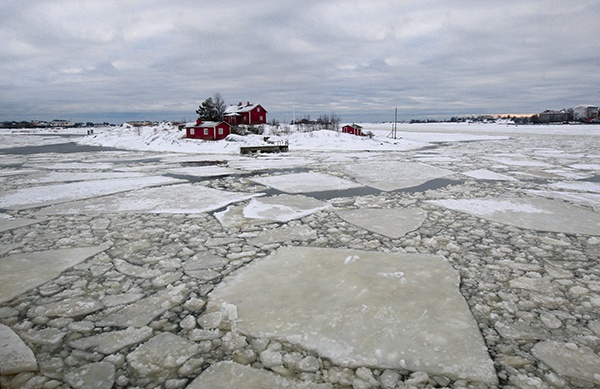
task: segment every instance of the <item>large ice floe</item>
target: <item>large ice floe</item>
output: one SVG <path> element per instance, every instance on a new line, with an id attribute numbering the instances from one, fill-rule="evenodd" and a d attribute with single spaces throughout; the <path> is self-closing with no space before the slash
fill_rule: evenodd
<path id="1" fill-rule="evenodd" d="M 362 184 L 385 191 L 390 191 L 418 186 L 436 178 L 441 178 L 453 174 L 454 172 L 444 169 L 421 163 L 393 161 L 372 161 L 350 164 L 341 168 L 346 173 Z"/>
<path id="2" fill-rule="evenodd" d="M 487 219 L 521 228 L 543 231 L 600 235 L 600 214 L 574 206 L 551 200 L 539 198 L 480 198 L 476 199 L 455 199 L 433 200 L 427 202 L 454 210 L 467 213 Z"/>
<path id="3" fill-rule="evenodd" d="M 28 290 L 41 285 L 51 280 L 56 277 L 63 271 L 109 248 L 109 244 L 103 246 L 63 249 L 17 254 L 7 256 L 0 259 L 0 303 L 10 300 Z"/>
<path id="4" fill-rule="evenodd" d="M 424 221 L 427 215 L 426 211 L 416 208 L 409 208 L 405 209 L 399 208 L 393 209 L 364 209 L 336 210 L 336 214 L 346 221 L 353 224 L 379 234 L 395 239 L 399 238 L 420 227 Z"/>
<path id="5" fill-rule="evenodd" d="M 489 384 L 497 383 L 495 371 L 478 327 L 459 289 L 459 275 L 443 257 L 421 254 L 395 254 L 342 249 L 284 247 L 267 257 L 257 261 L 227 278 L 211 293 L 207 315 L 212 314 L 211 310 L 238 311 L 228 317 L 236 319 L 232 328 L 249 336 L 274 338 L 303 346 L 341 366 L 354 367 L 366 366 L 420 371 Z"/>
<path id="6" fill-rule="evenodd" d="M 243 201 L 258 195 L 245 193 L 223 191 L 196 184 L 181 184 L 175 185 L 163 186 L 159 188 L 149 188 L 85 200 L 56 205 L 39 211 L 43 214 L 70 214 L 93 213 L 120 212 L 151 213 L 185 213 L 189 214 L 206 212 L 218 209 L 235 202 Z"/>
<path id="7" fill-rule="evenodd" d="M 33 352 L 17 334 L 10 328 L 0 323 L 0 375 L 8 375 L 37 370 L 38 366 L 37 361 Z"/>
<path id="8" fill-rule="evenodd" d="M 56 184 L 24 188 L 8 191 L 0 196 L 0 208 L 17 209 L 25 209 L 106 195 L 148 187 L 166 185 L 181 182 L 181 180 L 166 177 L 156 176 L 149 176 L 147 177 L 135 177 L 77 182 Z"/>
<path id="9" fill-rule="evenodd" d="M 260 184 L 274 188 L 283 192 L 296 194 L 301 193 L 316 192 L 336 190 L 342 190 L 361 187 L 362 185 L 337 177 L 327 174 L 309 172 L 311 173 L 299 173 L 252 178 L 252 180 Z"/>

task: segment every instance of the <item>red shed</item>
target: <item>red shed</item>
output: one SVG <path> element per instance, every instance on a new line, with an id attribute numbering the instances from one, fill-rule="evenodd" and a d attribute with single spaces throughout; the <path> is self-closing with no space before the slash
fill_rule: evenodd
<path id="1" fill-rule="evenodd" d="M 207 140 L 216 140 L 223 139 L 228 136 L 231 132 L 231 126 L 227 123 L 222 121 L 220 122 L 211 121 L 203 122 L 200 118 L 194 123 L 190 123 L 185 126 L 186 130 L 186 137 Z"/>
<path id="2" fill-rule="evenodd" d="M 245 106 L 242 102 L 239 102 L 237 106 L 233 105 L 229 106 L 224 113 L 225 119 L 230 125 L 248 125 L 265 124 L 267 121 L 267 111 L 259 104 L 252 104 L 248 101 Z"/>
<path id="3" fill-rule="evenodd" d="M 342 127 L 342 132 L 344 133 L 348 133 L 353 134 L 358 136 L 362 136 L 364 135 L 362 132 L 362 127 L 358 125 L 354 124 L 350 125 L 346 125 Z"/>

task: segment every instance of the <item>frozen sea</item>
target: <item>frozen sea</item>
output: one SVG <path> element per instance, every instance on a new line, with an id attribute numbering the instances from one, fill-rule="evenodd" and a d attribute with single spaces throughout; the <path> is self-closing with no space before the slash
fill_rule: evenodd
<path id="1" fill-rule="evenodd" d="M 156 388 L 299 388 L 508 387 L 600 387 L 600 125 L 516 126 L 501 124 L 400 124 L 395 137 L 390 137 L 390 124 L 363 124 L 374 138 L 324 131 L 303 133 L 267 126 L 269 139 L 289 141 L 289 153 L 239 156 L 239 145 L 264 143 L 263 136 L 234 137 L 216 142 L 182 139 L 182 132 L 165 122 L 159 126 L 98 128 L 92 136 L 76 129 L 0 131 L 0 387 L 5 388 Z"/>

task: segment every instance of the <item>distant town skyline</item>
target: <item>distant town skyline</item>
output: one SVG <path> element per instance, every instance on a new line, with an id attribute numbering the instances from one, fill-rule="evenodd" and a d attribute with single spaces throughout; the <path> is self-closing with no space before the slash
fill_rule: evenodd
<path id="1" fill-rule="evenodd" d="M 278 0 L 195 2 L 176 0 L 171 2 L 79 1 L 8 0 L 0 3 L 0 120 L 64 120 L 120 123 L 132 120 L 193 120 L 199 103 L 218 91 L 229 105 L 248 100 L 265 106 L 271 118 L 284 122 L 300 116 L 336 113 L 345 122 L 368 122 L 393 121 L 396 106 L 399 120 L 486 114 L 498 112 L 537 113 L 547 109 L 557 110 L 583 104 L 600 104 L 600 39 L 600 25 L 597 21 L 597 0 L 576 0 L 571 2 L 469 1 L 327 1 L 282 2 Z"/>

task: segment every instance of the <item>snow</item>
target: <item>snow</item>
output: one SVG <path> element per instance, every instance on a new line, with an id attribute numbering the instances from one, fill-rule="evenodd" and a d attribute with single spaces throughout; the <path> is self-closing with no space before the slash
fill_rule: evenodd
<path id="1" fill-rule="evenodd" d="M 283 247 L 269 257 L 254 262 L 219 284 L 210 295 L 209 306 L 235 305 L 239 320 L 233 320 L 236 330 L 251 336 L 293 340 L 342 366 L 355 367 L 367 365 L 383 368 L 407 369 L 467 378 L 489 384 L 497 384 L 495 371 L 476 323 L 458 289 L 459 275 L 442 257 L 416 254 L 389 254 L 356 250 L 296 247 Z M 384 276 L 403 272 L 402 278 Z M 359 259 L 346 261 L 352 255 Z"/>
<path id="2" fill-rule="evenodd" d="M 559 182 L 548 185 L 553 188 L 562 189 L 572 190 L 584 192 L 589 192 L 600 193 L 600 183 L 593 182 L 575 181 L 568 182 Z"/>
<path id="3" fill-rule="evenodd" d="M 320 173 L 297 173 L 293 174 L 273 175 L 255 178 L 251 180 L 260 184 L 274 188 L 283 192 L 295 194 L 313 192 L 317 192 L 335 190 L 341 190 L 361 187 L 362 185 L 337 177 L 328 174 Z"/>

